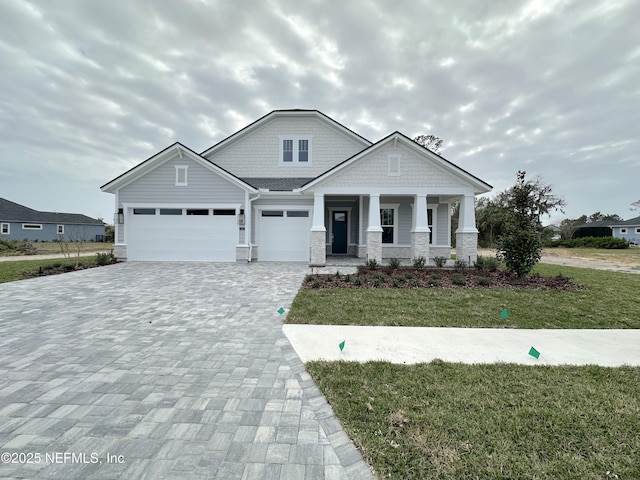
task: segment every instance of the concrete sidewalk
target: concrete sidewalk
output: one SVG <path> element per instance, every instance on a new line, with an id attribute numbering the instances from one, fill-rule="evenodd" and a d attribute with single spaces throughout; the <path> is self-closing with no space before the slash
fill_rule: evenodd
<path id="1" fill-rule="evenodd" d="M 435 359 L 451 362 L 470 363 L 514 363 L 528 365 L 594 364 L 615 367 L 625 365 L 640 366 L 640 330 L 542 330 L 520 329 L 465 328 L 387 327 L 337 326 L 288 324 L 283 326 L 284 333 L 303 362 L 314 360 L 340 360 L 364 362 L 374 360 L 381 360 L 402 364 L 429 362 Z M 532 346 L 541 354 L 538 359 L 528 354 Z M 340 351 L 339 344 L 345 342 L 344 349 Z"/>

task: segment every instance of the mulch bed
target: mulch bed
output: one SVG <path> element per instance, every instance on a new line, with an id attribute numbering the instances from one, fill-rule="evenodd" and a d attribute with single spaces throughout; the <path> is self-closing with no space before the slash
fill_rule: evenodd
<path id="1" fill-rule="evenodd" d="M 518 278 L 514 275 L 503 270 L 487 271 L 472 269 L 457 271 L 447 268 L 435 268 L 417 269 L 410 267 L 369 269 L 365 267 L 359 267 L 358 273 L 348 274 L 308 274 L 303 283 L 303 288 L 312 289 L 359 288 L 436 288 L 482 289 L 493 288 L 528 289 L 569 291 L 572 290 L 581 290 L 586 287 L 575 283 L 568 277 L 561 275 L 553 277 L 543 277 L 537 274 L 531 275 L 525 278 Z"/>

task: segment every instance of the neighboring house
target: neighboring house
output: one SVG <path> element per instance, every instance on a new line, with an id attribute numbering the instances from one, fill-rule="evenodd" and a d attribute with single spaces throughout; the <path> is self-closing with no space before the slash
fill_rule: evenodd
<path id="1" fill-rule="evenodd" d="M 433 257 L 450 255 L 451 203 L 461 201 L 460 221 L 456 234 L 458 258 L 475 261 L 477 254 L 477 234 L 474 209 L 475 195 L 491 191 L 490 185 L 398 132 L 373 143 L 316 110 L 281 110 L 272 112 L 199 154 L 179 143 L 175 143 L 102 186 L 102 191 L 114 194 L 116 212 L 114 253 L 121 260 L 222 261 L 250 260 L 271 261 L 302 261 L 324 266 L 327 255 L 350 255 L 365 259 Z"/>
<path id="2" fill-rule="evenodd" d="M 640 245 L 640 216 L 633 218 L 625 221 L 610 223 L 610 228 L 612 229 L 614 237 L 628 240 L 631 243 L 635 245 Z"/>
<path id="3" fill-rule="evenodd" d="M 37 211 L 13 202 L 0 198 L 0 240 L 57 241 L 61 240 L 68 241 L 104 241 L 105 225 L 101 220 L 91 218 L 81 214 Z"/>
<path id="4" fill-rule="evenodd" d="M 594 237 L 608 237 L 612 236 L 612 230 L 610 226 L 612 222 L 608 220 L 599 221 L 591 222 L 580 225 L 577 226 L 571 238 Z"/>

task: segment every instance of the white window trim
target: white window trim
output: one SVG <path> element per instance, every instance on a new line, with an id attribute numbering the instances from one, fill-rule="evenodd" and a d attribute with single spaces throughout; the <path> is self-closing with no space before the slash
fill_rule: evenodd
<path id="1" fill-rule="evenodd" d="M 176 169 L 175 186 L 188 186 L 188 170 L 189 166 L 187 165 L 176 165 L 175 168 Z M 180 180 L 180 172 L 184 172 L 184 180 L 182 183 Z"/>
<path id="2" fill-rule="evenodd" d="M 10 223 L 3 223 L 1 224 L 0 225 L 0 234 L 7 235 L 11 234 L 10 233 Z M 5 230 L 6 227 L 6 232 Z"/>
<path id="3" fill-rule="evenodd" d="M 621 228 L 620 230 L 620 234 L 627 234 L 627 228 Z"/>
<path id="4" fill-rule="evenodd" d="M 58 235 L 64 235 L 64 225 L 60 224 L 61 225 L 57 225 L 56 231 Z"/>
<path id="5" fill-rule="evenodd" d="M 313 149 L 312 144 L 313 137 L 309 135 L 281 135 L 279 138 L 279 162 L 281 166 L 297 166 L 295 167 L 311 166 L 313 158 Z M 293 157 L 291 162 L 285 162 L 283 158 L 284 152 L 284 146 L 283 144 L 285 140 L 292 140 L 293 144 Z M 308 161 L 299 161 L 299 140 L 306 140 L 308 143 Z"/>
<path id="6" fill-rule="evenodd" d="M 385 209 L 393 209 L 393 218 L 394 222 L 393 225 L 386 225 L 382 224 L 382 218 L 379 226 L 382 228 L 387 227 L 393 227 L 393 243 L 382 243 L 383 246 L 398 246 L 398 225 L 399 217 L 398 219 L 399 204 L 380 204 L 380 210 Z"/>
<path id="7" fill-rule="evenodd" d="M 22 225 L 22 229 L 25 230 L 42 230 L 43 228 L 42 224 L 27 223 L 23 223 Z"/>
<path id="8" fill-rule="evenodd" d="M 636 227 L 635 229 L 635 233 L 638 234 L 640 234 L 640 227 Z"/>
<path id="9" fill-rule="evenodd" d="M 386 157 L 388 158 L 388 176 L 401 176 L 401 154 L 390 154 Z"/>
<path id="10" fill-rule="evenodd" d="M 437 214 L 438 204 L 433 204 L 431 205 L 427 204 L 427 217 L 426 222 L 429 229 L 430 229 L 431 241 L 428 245 L 435 245 L 436 236 Z M 432 223 L 430 226 L 428 219 L 428 213 L 430 209 L 432 212 Z"/>

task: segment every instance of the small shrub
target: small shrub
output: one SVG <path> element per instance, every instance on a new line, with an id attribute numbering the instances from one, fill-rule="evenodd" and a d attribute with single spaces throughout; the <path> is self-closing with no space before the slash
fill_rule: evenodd
<path id="1" fill-rule="evenodd" d="M 357 286 L 361 286 L 363 284 L 362 277 L 359 275 L 357 275 L 353 281 L 353 284 Z"/>
<path id="2" fill-rule="evenodd" d="M 447 257 L 443 256 L 438 256 L 434 257 L 434 262 L 437 268 L 442 268 L 446 265 Z"/>
<path id="3" fill-rule="evenodd" d="M 485 257 L 478 255 L 476 261 L 474 262 L 474 266 L 476 269 L 481 271 L 486 269 L 485 258 Z"/>
<path id="4" fill-rule="evenodd" d="M 456 272 L 460 272 L 464 271 L 467 266 L 467 262 L 463 259 L 456 259 L 454 263 L 454 269 Z"/>
<path id="5" fill-rule="evenodd" d="M 385 274 L 383 273 L 377 273 L 374 278 L 378 281 L 381 282 L 385 282 L 387 278 Z"/>
<path id="6" fill-rule="evenodd" d="M 476 284 L 480 286 L 489 286 L 491 283 L 491 279 L 487 277 L 476 277 L 475 280 Z"/>
<path id="7" fill-rule="evenodd" d="M 391 270 L 395 270 L 399 268 L 401 263 L 399 259 L 394 257 L 389 259 L 389 266 Z"/>
<path id="8" fill-rule="evenodd" d="M 315 279 L 309 283 L 309 287 L 313 289 L 317 289 L 320 288 L 320 282 L 316 279 Z"/>
<path id="9" fill-rule="evenodd" d="M 392 283 L 393 287 L 397 288 L 401 287 L 404 282 L 404 280 L 400 277 L 394 277 L 392 281 Z"/>
<path id="10" fill-rule="evenodd" d="M 498 259 L 495 257 L 486 257 L 484 260 L 485 268 L 490 272 L 494 272 L 498 270 L 500 264 Z"/>
<path id="11" fill-rule="evenodd" d="M 371 259 L 367 261 L 366 266 L 368 269 L 375 270 L 380 266 L 376 259 Z"/>
<path id="12" fill-rule="evenodd" d="M 464 275 L 456 272 L 452 275 L 451 280 L 454 285 L 457 285 L 462 286 L 466 284 L 466 280 Z"/>
<path id="13" fill-rule="evenodd" d="M 440 277 L 437 275 L 434 275 L 430 276 L 427 282 L 430 286 L 439 286 L 440 284 Z"/>
<path id="14" fill-rule="evenodd" d="M 373 286 L 376 288 L 379 288 L 382 284 L 383 283 L 379 278 L 375 278 L 373 282 Z"/>
<path id="15" fill-rule="evenodd" d="M 113 252 L 105 253 L 98 252 L 96 255 L 96 259 L 95 260 L 97 265 L 102 266 L 111 264 L 116 262 L 115 255 L 114 257 Z"/>
<path id="16" fill-rule="evenodd" d="M 413 259 L 413 267 L 417 270 L 421 270 L 425 268 L 427 261 L 426 263 L 426 258 L 423 256 L 419 256 Z"/>

